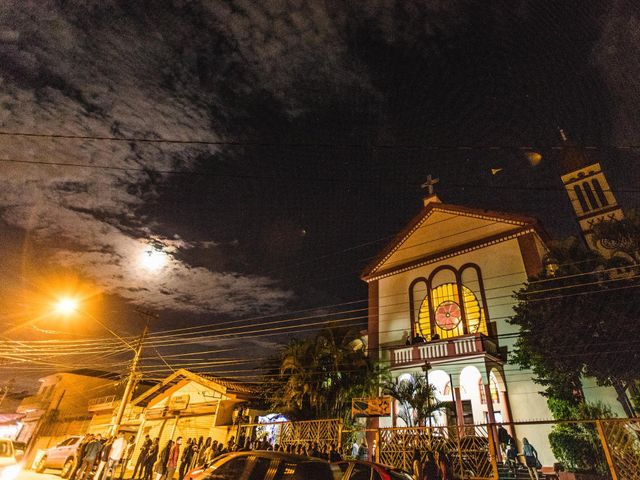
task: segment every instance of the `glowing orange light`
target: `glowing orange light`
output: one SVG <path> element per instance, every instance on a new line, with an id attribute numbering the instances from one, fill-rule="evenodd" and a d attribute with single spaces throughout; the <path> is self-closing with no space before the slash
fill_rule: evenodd
<path id="1" fill-rule="evenodd" d="M 76 299 L 69 297 L 64 297 L 59 299 L 55 306 L 56 311 L 61 314 L 65 315 L 69 315 L 74 313 L 78 308 L 78 302 Z"/>

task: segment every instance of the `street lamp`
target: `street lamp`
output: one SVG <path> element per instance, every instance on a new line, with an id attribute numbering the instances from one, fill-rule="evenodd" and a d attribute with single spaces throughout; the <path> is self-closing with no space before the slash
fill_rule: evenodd
<path id="1" fill-rule="evenodd" d="M 63 297 L 57 302 L 55 306 L 55 310 L 59 313 L 63 315 L 69 315 L 73 313 L 77 310 L 78 306 L 78 302 L 76 299 L 69 297 Z"/>
<path id="2" fill-rule="evenodd" d="M 158 318 L 158 316 L 152 313 L 138 309 L 135 311 L 145 319 L 145 323 L 143 331 L 135 347 L 94 316 L 85 311 L 80 311 L 85 315 L 92 319 L 125 345 L 130 349 L 134 351 L 134 356 L 129 367 L 129 373 L 128 377 L 119 407 L 112 425 L 110 433 L 112 435 L 116 434 L 120 426 L 126 407 L 129 402 L 135 386 L 137 374 L 137 369 L 142 352 L 144 342 L 148 333 L 151 318 Z M 62 297 L 55 305 L 55 311 L 66 316 L 79 312 L 79 301 L 72 297 Z"/>

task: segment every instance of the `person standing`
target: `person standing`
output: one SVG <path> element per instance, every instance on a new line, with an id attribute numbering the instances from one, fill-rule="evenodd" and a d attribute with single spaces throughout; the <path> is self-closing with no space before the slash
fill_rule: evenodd
<path id="1" fill-rule="evenodd" d="M 152 444 L 152 442 L 148 433 L 145 437 L 139 452 L 139 455 L 136 462 L 132 476 L 132 479 L 141 478 L 144 476 L 144 466 L 146 462 L 146 458 L 148 454 Z"/>
<path id="2" fill-rule="evenodd" d="M 168 440 L 167 444 L 162 450 L 159 455 L 158 460 L 154 466 L 154 471 L 156 475 L 155 480 L 163 480 L 166 476 L 167 470 L 167 466 L 169 459 L 170 454 L 174 443 L 172 440 Z"/>
<path id="3" fill-rule="evenodd" d="M 540 465 L 537 452 L 533 446 L 529 442 L 527 438 L 523 438 L 523 453 L 525 460 L 525 464 L 527 467 L 531 480 L 538 480 L 538 469 Z"/>
<path id="4" fill-rule="evenodd" d="M 515 441 L 512 436 L 510 437 L 508 446 L 506 452 L 506 458 L 507 466 L 514 476 L 517 472 L 518 467 L 517 458 L 518 453 Z"/>
<path id="5" fill-rule="evenodd" d="M 157 436 L 152 443 L 145 460 L 144 467 L 144 471 L 143 480 L 151 480 L 154 465 L 157 459 L 159 450 L 159 439 Z"/>
<path id="6" fill-rule="evenodd" d="M 438 480 L 439 472 L 439 468 L 436 463 L 435 458 L 433 452 L 428 451 L 427 454 L 426 461 L 424 464 L 422 471 L 422 476 L 423 480 Z"/>
<path id="7" fill-rule="evenodd" d="M 328 458 L 330 462 L 338 462 L 342 460 L 342 457 L 338 451 L 336 447 L 335 443 L 332 443 L 329 451 Z"/>
<path id="8" fill-rule="evenodd" d="M 356 438 L 353 443 L 352 448 L 351 455 L 354 459 L 358 459 L 359 445 Z"/>
<path id="9" fill-rule="evenodd" d="M 92 435 L 88 435 L 88 441 L 84 448 L 84 453 L 82 461 L 77 473 L 77 480 L 88 480 L 98 457 L 102 446 L 99 440 Z"/>
<path id="10" fill-rule="evenodd" d="M 368 448 L 365 440 L 364 437 L 359 447 L 357 460 L 366 461 L 368 460 Z"/>
<path id="11" fill-rule="evenodd" d="M 82 463 L 84 456 L 84 451 L 86 446 L 91 439 L 92 435 L 88 434 L 83 437 L 78 446 L 75 460 L 73 468 L 68 478 L 75 479 L 78 471 Z"/>
<path id="12" fill-rule="evenodd" d="M 189 468 L 193 459 L 194 447 L 194 442 L 190 437 L 187 441 L 185 448 L 182 455 L 181 460 L 179 472 L 179 480 L 183 479 Z"/>
<path id="13" fill-rule="evenodd" d="M 109 457 L 107 465 L 108 479 L 111 480 L 115 477 L 116 469 L 120 464 L 124 456 L 127 446 L 127 442 L 122 431 L 117 436 L 112 445 L 109 453 Z"/>
<path id="14" fill-rule="evenodd" d="M 127 444 L 123 457 L 121 464 L 121 467 L 119 479 L 122 480 L 133 454 L 135 446 L 135 436 L 131 435 Z"/>
<path id="15" fill-rule="evenodd" d="M 413 452 L 412 461 L 412 468 L 413 476 L 414 480 L 422 480 L 422 472 L 421 455 L 419 449 L 416 447 Z"/>
<path id="16" fill-rule="evenodd" d="M 506 453 L 509 442 L 510 436 L 509 434 L 502 424 L 499 424 L 497 431 L 498 440 L 500 447 L 501 453 L 503 457 L 506 457 Z"/>
<path id="17" fill-rule="evenodd" d="M 172 480 L 178 463 L 180 450 L 180 446 L 182 442 L 182 438 L 178 437 L 175 442 L 170 452 L 169 458 L 167 463 L 166 480 Z"/>
<path id="18" fill-rule="evenodd" d="M 108 437 L 102 447 L 100 455 L 100 460 L 95 474 L 93 478 L 95 480 L 100 480 L 105 467 L 107 465 L 110 451 L 113 441 L 113 437 Z"/>

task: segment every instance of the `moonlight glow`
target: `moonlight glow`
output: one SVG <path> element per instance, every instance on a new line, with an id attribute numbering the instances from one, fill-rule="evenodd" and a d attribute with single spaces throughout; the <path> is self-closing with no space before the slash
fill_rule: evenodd
<path id="1" fill-rule="evenodd" d="M 168 256 L 165 252 L 156 249 L 150 248 L 142 253 L 140 257 L 140 265 L 146 270 L 150 272 L 155 272 L 159 270 L 165 266 L 168 260 Z"/>

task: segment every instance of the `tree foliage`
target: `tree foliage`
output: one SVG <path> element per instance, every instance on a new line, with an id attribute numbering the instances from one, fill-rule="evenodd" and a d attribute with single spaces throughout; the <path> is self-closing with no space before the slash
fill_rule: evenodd
<path id="1" fill-rule="evenodd" d="M 340 327 L 331 327 L 303 340 L 293 340 L 282 350 L 278 360 L 277 371 L 278 379 L 265 392 L 272 409 L 285 415 L 292 420 L 304 420 L 328 418 L 342 418 L 348 423 L 351 419 L 351 398 L 377 395 L 381 370 L 367 354 L 365 346 L 361 341 L 356 330 Z"/>
<path id="2" fill-rule="evenodd" d="M 410 378 L 395 382 L 387 379 L 383 385 L 383 391 L 399 402 L 399 407 L 398 415 L 405 423 L 408 427 L 417 426 L 426 426 L 430 417 L 437 411 L 443 408 L 444 404 L 435 397 L 435 387 L 429 384 L 425 376 L 412 374 Z"/>
<path id="3" fill-rule="evenodd" d="M 553 426 L 549 438 L 551 448 L 557 460 L 569 471 L 575 472 L 596 473 L 605 475 L 609 471 L 599 437 L 594 423 L 584 422 L 577 422 L 573 423 L 560 423 Z M 577 420 L 609 418 L 613 416 L 611 410 L 606 406 L 600 403 L 582 403 L 578 405 L 570 405 L 566 402 L 551 399 L 548 404 L 556 417 L 568 420 Z"/>
<path id="4" fill-rule="evenodd" d="M 537 382 L 545 387 L 544 395 L 577 405 L 584 402 L 581 378 L 585 375 L 594 376 L 601 384 L 614 386 L 620 395 L 624 393 L 624 386 L 640 377 L 640 344 L 637 340 L 640 312 L 638 269 L 630 259 L 619 256 L 607 259 L 588 249 L 573 237 L 565 241 L 551 245 L 550 255 L 557 259 L 558 267 L 555 272 L 545 272 L 516 293 L 515 315 L 509 321 L 520 327 L 520 334 L 511 361 L 534 371 Z M 629 406 L 621 399 L 626 410 Z"/>

